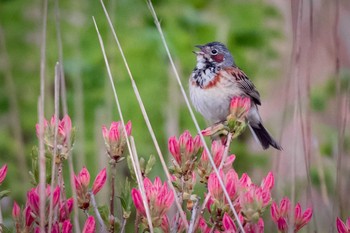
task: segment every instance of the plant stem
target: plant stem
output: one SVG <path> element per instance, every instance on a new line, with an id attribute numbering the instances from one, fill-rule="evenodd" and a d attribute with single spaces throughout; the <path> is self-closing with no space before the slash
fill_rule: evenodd
<path id="1" fill-rule="evenodd" d="M 195 231 L 195 223 L 197 218 L 197 214 L 199 207 L 199 198 L 196 198 L 194 205 L 193 204 L 192 214 L 189 227 L 188 233 L 191 233 Z"/>
<path id="2" fill-rule="evenodd" d="M 105 233 L 107 232 L 106 227 L 102 218 L 97 208 L 97 206 L 94 194 L 92 193 L 94 192 L 89 192 L 90 196 L 91 203 L 93 207 L 96 217 L 100 225 L 101 229 L 101 231 L 99 232 Z"/>
<path id="3" fill-rule="evenodd" d="M 141 216 L 137 213 L 136 212 L 136 216 L 134 228 L 134 232 L 137 233 L 139 232 L 139 226 L 140 218 Z"/>
<path id="4" fill-rule="evenodd" d="M 227 140 L 226 142 L 224 154 L 223 153 L 221 164 L 220 162 L 219 171 L 222 168 L 228 156 L 229 152 L 230 145 L 232 140 L 232 133 L 230 132 L 227 136 Z"/>
<path id="5" fill-rule="evenodd" d="M 127 218 L 123 218 L 123 221 L 120 233 L 124 233 L 125 232 L 125 228 L 127 220 Z"/>
<path id="6" fill-rule="evenodd" d="M 113 163 L 111 165 L 111 171 L 110 190 L 111 188 L 110 197 L 110 214 L 109 218 L 110 224 L 109 232 L 114 233 L 115 218 L 114 213 L 114 203 L 115 185 L 116 167 L 116 163 L 114 160 Z"/>

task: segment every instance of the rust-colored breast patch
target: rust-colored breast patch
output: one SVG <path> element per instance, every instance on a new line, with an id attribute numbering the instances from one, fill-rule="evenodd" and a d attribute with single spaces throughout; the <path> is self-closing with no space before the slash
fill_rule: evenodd
<path id="1" fill-rule="evenodd" d="M 216 86 L 219 81 L 220 83 L 221 78 L 220 74 L 218 74 L 213 78 L 214 79 L 210 81 L 207 85 L 202 88 L 204 89 L 208 89 L 212 88 Z"/>

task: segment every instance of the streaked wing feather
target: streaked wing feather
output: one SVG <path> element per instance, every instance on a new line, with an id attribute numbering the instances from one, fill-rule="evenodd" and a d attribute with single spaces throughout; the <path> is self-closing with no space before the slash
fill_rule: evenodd
<path id="1" fill-rule="evenodd" d="M 235 80 L 240 88 L 249 96 L 250 96 L 257 105 L 261 105 L 260 96 L 259 92 L 257 91 L 255 86 L 254 85 L 249 79 L 243 71 L 236 67 L 231 67 L 228 69 L 226 69 L 226 71 L 230 72 L 235 79 Z"/>

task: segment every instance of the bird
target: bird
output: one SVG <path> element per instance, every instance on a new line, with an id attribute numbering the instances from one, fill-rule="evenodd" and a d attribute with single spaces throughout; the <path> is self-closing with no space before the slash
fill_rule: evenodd
<path id="1" fill-rule="evenodd" d="M 255 86 L 243 71 L 237 66 L 231 53 L 223 43 L 214 41 L 203 45 L 195 45 L 200 50 L 195 52 L 197 63 L 189 79 L 189 90 L 192 103 L 194 107 L 208 122 L 212 124 L 224 122 L 229 114 L 230 102 L 233 97 L 249 97 L 251 102 L 251 106 L 245 119 L 255 139 L 259 141 L 263 149 L 267 149 L 271 146 L 278 150 L 282 150 L 282 148 L 264 127 L 257 107 L 261 105 L 260 95 Z"/>

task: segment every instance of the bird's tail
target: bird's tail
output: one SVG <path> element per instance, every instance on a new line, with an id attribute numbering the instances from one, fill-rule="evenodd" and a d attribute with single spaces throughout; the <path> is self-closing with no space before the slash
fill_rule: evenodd
<path id="1" fill-rule="evenodd" d="M 270 145 L 278 150 L 282 150 L 282 148 L 272 137 L 269 133 L 260 122 L 256 125 L 250 125 L 249 123 L 249 127 L 251 131 L 255 138 L 259 141 L 263 148 L 264 149 L 268 149 Z"/>

